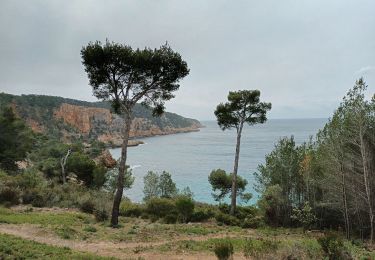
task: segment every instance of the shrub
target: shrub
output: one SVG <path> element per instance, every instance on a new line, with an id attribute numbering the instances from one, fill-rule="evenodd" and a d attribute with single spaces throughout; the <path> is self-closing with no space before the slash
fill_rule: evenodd
<path id="1" fill-rule="evenodd" d="M 163 218 L 169 215 L 173 214 L 177 215 L 176 211 L 176 207 L 172 200 L 171 199 L 163 198 L 153 198 L 148 201 L 146 205 L 146 209 L 147 213 L 151 215 L 159 218 Z"/>
<path id="2" fill-rule="evenodd" d="M 46 198 L 40 194 L 39 193 L 35 193 L 33 196 L 31 203 L 32 206 L 35 207 L 45 207 L 47 204 Z"/>
<path id="3" fill-rule="evenodd" d="M 246 218 L 241 221 L 241 227 L 244 228 L 256 228 L 260 227 L 264 225 L 263 220 L 261 217 L 248 217 L 250 218 Z"/>
<path id="4" fill-rule="evenodd" d="M 195 207 L 194 201 L 189 197 L 185 196 L 182 196 L 178 197 L 175 203 L 178 214 L 181 219 L 183 223 L 186 223 L 190 218 L 194 210 L 194 205 Z"/>
<path id="5" fill-rule="evenodd" d="M 344 256 L 349 253 L 347 252 L 346 252 L 342 238 L 334 234 L 328 234 L 323 237 L 318 238 L 318 242 L 321 246 L 324 252 L 329 259 L 345 259 Z"/>
<path id="6" fill-rule="evenodd" d="M 60 228 L 55 232 L 62 238 L 65 239 L 71 239 L 75 237 L 77 233 L 75 230 L 67 226 L 64 226 Z"/>
<path id="7" fill-rule="evenodd" d="M 163 219 L 164 223 L 169 224 L 175 224 L 177 221 L 177 214 L 171 213 L 172 214 L 167 214 Z"/>
<path id="8" fill-rule="evenodd" d="M 97 229 L 93 226 L 86 226 L 83 230 L 87 232 L 93 233 L 97 232 Z"/>
<path id="9" fill-rule="evenodd" d="M 233 245 L 230 240 L 226 240 L 228 239 L 215 243 L 214 248 L 214 252 L 218 259 L 221 260 L 226 260 L 231 258 L 234 252 Z"/>
<path id="10" fill-rule="evenodd" d="M 82 212 L 91 214 L 93 213 L 95 209 L 95 205 L 93 201 L 91 200 L 86 200 L 80 203 L 80 209 Z"/>
<path id="11" fill-rule="evenodd" d="M 125 200 L 121 202 L 120 207 L 120 214 L 121 216 L 130 217 L 140 217 L 145 211 L 145 209 L 143 205 L 133 203 L 129 200 Z"/>
<path id="12" fill-rule="evenodd" d="M 13 205 L 19 204 L 20 194 L 21 196 L 18 186 L 14 177 L 10 176 L 9 176 L 4 172 L 0 171 L 0 203 L 2 203 L 10 206 Z"/>
<path id="13" fill-rule="evenodd" d="M 250 258 L 252 257 L 256 259 L 260 259 L 264 258 L 264 255 L 270 253 L 274 253 L 278 248 L 279 242 L 274 241 L 266 239 L 267 240 L 259 239 L 246 239 L 243 250 L 245 258 Z"/>
<path id="14" fill-rule="evenodd" d="M 105 221 L 107 220 L 109 216 L 107 210 L 104 208 L 98 208 L 100 209 L 95 209 L 93 213 L 95 217 L 96 221 L 101 222 Z"/>
<path id="15" fill-rule="evenodd" d="M 23 192 L 21 197 L 23 205 L 24 204 L 31 204 L 39 193 L 38 192 L 36 189 L 29 189 L 31 190 L 26 190 Z"/>
<path id="16" fill-rule="evenodd" d="M 0 203 L 3 203 L 10 206 L 19 204 L 20 195 L 20 191 L 16 188 L 7 187 L 7 186 L 5 187 L 0 187 Z"/>
<path id="17" fill-rule="evenodd" d="M 106 174 L 107 170 L 105 167 L 101 166 L 96 166 L 98 167 L 95 167 L 92 174 L 93 174 L 92 186 L 96 188 L 100 188 L 106 183 L 107 179 L 107 178 Z"/>
<path id="18" fill-rule="evenodd" d="M 209 209 L 207 210 L 200 209 L 195 211 L 194 211 L 191 216 L 190 221 L 193 222 L 202 222 L 206 221 L 211 218 L 214 217 L 215 214 Z"/>
<path id="19" fill-rule="evenodd" d="M 237 206 L 236 209 L 235 215 L 237 218 L 242 220 L 248 218 L 253 218 L 257 216 L 258 211 L 256 207 L 252 206 Z M 227 213 L 229 213 L 228 211 Z"/>
<path id="20" fill-rule="evenodd" d="M 232 216 L 228 214 L 225 214 L 220 212 L 215 215 L 215 217 L 216 221 L 220 224 L 223 224 L 231 226 L 238 226 L 240 224 L 239 220 L 235 217 Z"/>

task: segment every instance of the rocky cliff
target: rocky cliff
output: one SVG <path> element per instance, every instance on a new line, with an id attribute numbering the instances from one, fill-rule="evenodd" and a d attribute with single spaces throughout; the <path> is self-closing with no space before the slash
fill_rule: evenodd
<path id="1" fill-rule="evenodd" d="M 36 132 L 57 136 L 66 141 L 72 141 L 75 139 L 80 139 L 84 141 L 96 140 L 117 146 L 121 144 L 121 132 L 125 121 L 118 115 L 111 112 L 109 104 L 104 102 L 87 102 L 57 97 L 30 95 L 17 96 L 0 93 L 0 109 L 5 106 L 12 106 L 17 115 L 25 120 L 28 125 Z M 200 122 L 196 120 L 187 118 L 171 113 L 166 113 L 158 118 L 152 117 L 151 111 L 141 106 L 136 106 L 134 113 L 134 119 L 131 126 L 130 137 L 135 138 L 179 133 L 183 132 L 198 131 L 201 126 Z"/>

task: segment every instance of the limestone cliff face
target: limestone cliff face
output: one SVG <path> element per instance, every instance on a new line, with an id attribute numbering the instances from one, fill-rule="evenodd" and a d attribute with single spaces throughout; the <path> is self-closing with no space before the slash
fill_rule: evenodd
<path id="1" fill-rule="evenodd" d="M 94 138 L 100 141 L 117 146 L 121 145 L 122 139 L 122 135 L 121 135 L 124 123 L 124 120 L 116 114 L 112 114 L 109 109 L 93 107 L 80 106 L 64 103 L 54 111 L 54 116 L 57 120 L 61 120 L 65 123 L 77 130 L 78 134 L 81 134 L 83 138 Z M 162 135 L 180 133 L 184 132 L 199 131 L 200 124 L 193 122 L 189 127 L 179 127 L 167 126 L 162 128 L 146 118 L 141 118 L 135 117 L 132 123 L 130 133 L 130 138 L 143 137 L 148 137 L 158 135 Z M 64 139 L 68 139 L 69 132 L 64 131 Z"/>
<path id="2" fill-rule="evenodd" d="M 107 125 L 111 123 L 112 119 L 112 115 L 108 109 L 101 108 L 87 107 L 74 105 L 63 103 L 59 108 L 55 110 L 54 115 L 56 119 L 62 119 L 66 123 L 74 127 L 79 130 L 83 134 L 89 134 L 92 129 L 95 122 L 100 122 Z"/>

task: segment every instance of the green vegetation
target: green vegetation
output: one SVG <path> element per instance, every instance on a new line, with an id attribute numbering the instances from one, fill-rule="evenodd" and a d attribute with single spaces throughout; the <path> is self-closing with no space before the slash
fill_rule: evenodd
<path id="1" fill-rule="evenodd" d="M 176 185 L 173 181 L 170 173 L 164 171 L 159 175 L 158 173 L 151 171 L 149 171 L 144 177 L 144 201 L 148 201 L 149 199 L 161 197 L 162 198 L 171 198 L 176 196 L 178 192 Z"/>
<path id="2" fill-rule="evenodd" d="M 237 176 L 239 159 L 241 138 L 243 127 L 245 123 L 249 125 L 261 124 L 267 121 L 266 114 L 271 108 L 271 103 L 260 102 L 260 90 L 241 90 L 239 91 L 230 91 L 228 95 L 228 103 L 220 103 L 215 110 L 215 115 L 217 118 L 217 122 L 221 129 L 223 130 L 235 128 L 237 132 L 236 149 L 233 172 L 232 175 L 231 200 L 231 205 L 230 214 L 233 215 L 235 214 L 237 199 Z"/>
<path id="3" fill-rule="evenodd" d="M 229 193 L 231 195 L 233 174 L 227 174 L 223 169 L 218 169 L 212 171 L 209 176 L 208 180 L 211 185 L 214 192 L 219 191 L 218 195 L 217 193 L 212 193 L 213 198 L 217 201 L 221 202 Z M 236 181 L 237 182 L 236 187 L 237 191 L 236 193 L 244 202 L 248 202 L 251 199 L 252 195 L 251 193 L 244 193 L 247 184 L 248 184 L 247 180 L 241 177 L 242 176 L 237 176 Z"/>
<path id="4" fill-rule="evenodd" d="M 144 203 L 134 203 L 124 198 L 119 206 L 120 225 L 114 225 L 114 220 L 110 218 L 114 197 L 118 190 L 117 178 L 120 174 L 121 191 L 132 186 L 134 178 L 130 169 L 124 163 L 109 167 L 99 158 L 106 146 L 97 140 L 87 143 L 77 141 L 70 145 L 48 135 L 33 133 L 13 110 L 1 103 L 0 126 L 0 231 L 7 233 L 12 228 L 22 233 L 24 229 L 38 239 L 45 234 L 59 242 L 95 244 L 108 247 L 111 255 L 130 256 L 135 259 L 142 255 L 165 254 L 196 254 L 203 259 L 214 254 L 220 259 L 229 259 L 240 255 L 252 259 L 263 259 L 273 257 L 279 259 L 375 259 L 373 247 L 374 232 L 375 164 L 375 97 L 368 101 L 365 97 L 366 84 L 361 78 L 348 93 L 333 116 L 316 137 L 301 145 L 296 144 L 293 137 L 281 139 L 267 156 L 264 164 L 259 166 L 256 175 L 256 188 L 261 196 L 256 205 L 234 206 L 225 204 L 226 199 L 233 196 L 233 182 L 236 190 L 235 195 L 247 203 L 252 194 L 246 193 L 247 179 L 219 169 L 212 171 L 208 178 L 214 192 L 213 197 L 221 204 L 213 205 L 197 202 L 188 187 L 179 191 L 170 173 L 164 171 L 160 173 L 150 171 L 144 178 Z M 0 258 L 11 259 L 25 258 L 36 259 L 102 259 L 92 255 L 76 252 L 68 248 L 61 248 L 0 234 Z M 238 104 L 234 105 L 245 92 L 233 92 L 229 100 L 234 104 L 218 106 L 217 112 L 219 124 L 224 129 L 237 124 L 264 122 L 267 104 L 265 110 L 259 114 L 259 118 L 241 122 L 231 118 L 224 108 L 238 108 Z M 42 101 L 52 108 L 55 104 L 46 98 Z M 227 113 L 229 121 L 223 121 L 219 113 Z M 10 103 L 13 98 L 5 96 Z M 259 101 L 256 93 L 253 99 Z M 116 249 L 116 254 L 109 248 Z"/>
<path id="5" fill-rule="evenodd" d="M 231 258 L 234 252 L 233 247 L 233 245 L 230 240 L 223 240 L 216 243 L 215 242 L 214 252 L 218 259 L 221 260 L 227 260 Z"/>
<path id="6" fill-rule="evenodd" d="M 52 246 L 35 242 L 34 241 L 26 240 L 10 235 L 0 234 L 0 258 L 3 259 L 68 259 L 106 259 L 110 259 L 112 258 L 100 257 L 93 254 L 81 253 L 74 251 L 69 248 L 65 247 L 60 247 Z"/>
<path id="7" fill-rule="evenodd" d="M 133 111 L 137 103 L 152 109 L 153 116 L 161 116 L 165 109 L 164 103 L 173 98 L 174 92 L 178 90 L 180 86 L 178 82 L 190 73 L 186 63 L 177 52 L 173 51 L 167 43 L 158 49 L 153 50 L 149 48 L 133 50 L 131 46 L 110 42 L 107 39 L 105 45 L 98 41 L 94 43 L 90 43 L 82 48 L 81 53 L 82 61 L 89 79 L 89 83 L 92 87 L 93 93 L 98 99 L 105 101 L 109 101 L 113 109 L 117 114 L 121 115 L 125 122 L 122 132 L 122 150 L 119 165 L 117 188 L 114 197 L 111 220 L 111 225 L 117 228 L 118 222 L 120 204 L 122 199 L 124 186 L 124 179 L 126 171 L 127 151 L 131 126 L 134 116 Z"/>
<path id="8" fill-rule="evenodd" d="M 0 111 L 0 168 L 13 171 L 17 169 L 16 161 L 20 161 L 26 157 L 26 153 L 30 151 L 32 147 L 33 135 L 30 129 L 26 127 L 23 121 L 17 118 L 12 109 L 7 107 Z"/>
<path id="9" fill-rule="evenodd" d="M 293 138 L 284 138 L 279 141 L 272 152 L 266 156 L 266 163 L 259 166 L 257 174 L 257 189 L 262 195 L 258 205 L 267 224 L 274 226 L 294 227 L 301 226 L 307 229 L 311 228 L 320 229 L 330 228 L 339 229 L 344 226 L 346 238 L 367 238 L 374 241 L 375 176 L 374 172 L 375 144 L 375 98 L 366 101 L 365 95 L 366 85 L 361 78 L 344 98 L 341 104 L 327 124 L 317 135 L 316 140 L 297 146 Z"/>

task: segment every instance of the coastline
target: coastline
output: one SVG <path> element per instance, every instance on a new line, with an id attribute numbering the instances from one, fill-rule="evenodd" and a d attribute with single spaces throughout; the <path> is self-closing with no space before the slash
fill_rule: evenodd
<path id="1" fill-rule="evenodd" d="M 134 136 L 132 136 L 128 143 L 128 147 L 135 147 L 145 143 L 137 138 L 155 137 L 157 136 L 172 135 L 184 133 L 196 132 L 200 132 L 200 128 L 204 128 L 206 126 L 201 125 L 200 126 L 196 126 L 184 128 L 175 128 L 160 132 L 161 131 L 155 132 L 157 133 L 150 131 L 150 133 Z M 116 148 L 120 148 L 122 145 L 122 140 L 120 139 L 115 139 L 116 143 L 108 144 L 108 148 L 112 148 L 112 149 Z"/>

